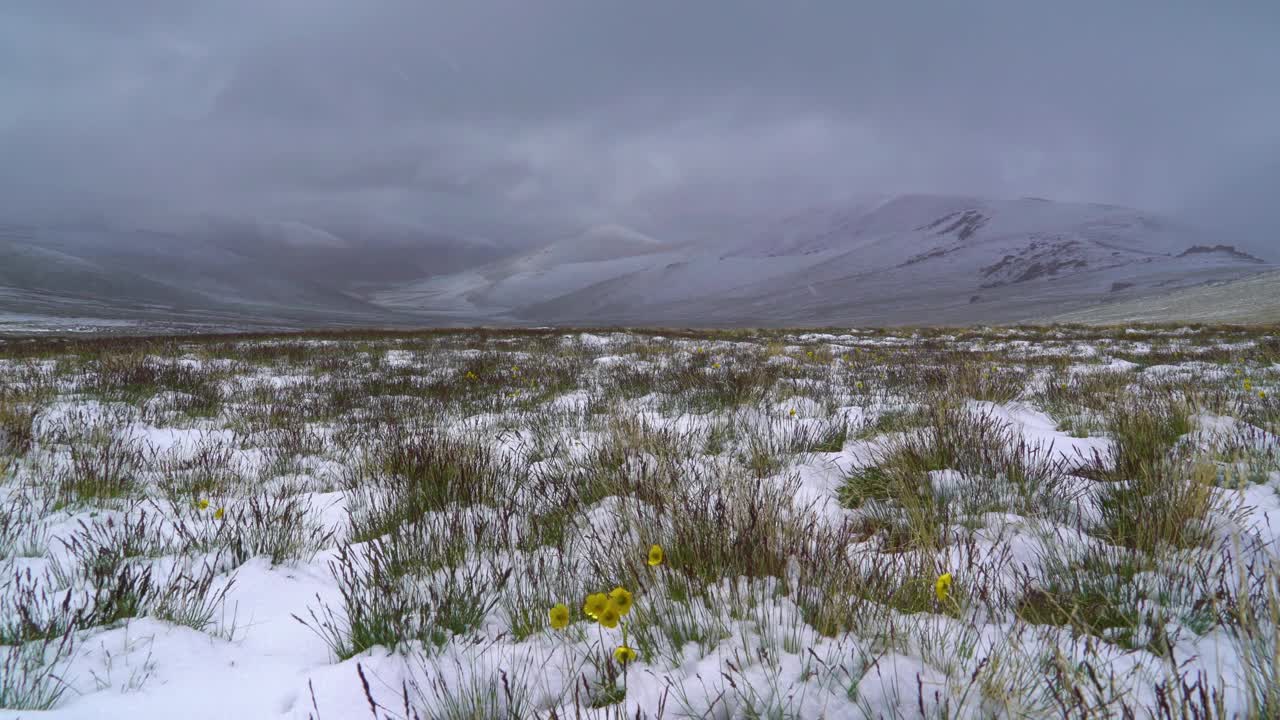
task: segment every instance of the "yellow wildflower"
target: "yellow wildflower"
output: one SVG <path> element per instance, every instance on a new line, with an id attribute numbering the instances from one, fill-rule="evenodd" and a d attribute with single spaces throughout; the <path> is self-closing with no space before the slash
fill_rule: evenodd
<path id="1" fill-rule="evenodd" d="M 721 367 L 720 363 L 717 362 L 712 364 L 713 369 L 718 369 Z"/>
<path id="2" fill-rule="evenodd" d="M 1266 395 L 1265 391 L 1259 391 L 1258 395 L 1260 399 L 1265 399 Z"/>
<path id="3" fill-rule="evenodd" d="M 198 509 L 202 511 L 207 509 L 209 506 L 209 500 L 206 498 L 201 498 L 197 503 Z"/>
<path id="4" fill-rule="evenodd" d="M 225 513 L 223 506 L 216 509 L 213 517 L 217 520 L 223 520 Z"/>
<path id="5" fill-rule="evenodd" d="M 567 606 L 561 603 L 549 609 L 549 621 L 552 628 L 558 630 L 565 628 L 569 623 L 570 614 Z"/>
<path id="6" fill-rule="evenodd" d="M 611 605 L 607 605 L 597 616 L 598 621 L 603 627 L 611 629 L 617 627 L 621 617 L 621 615 L 617 609 Z"/>
<path id="7" fill-rule="evenodd" d="M 610 605 L 621 615 L 628 614 L 632 606 L 633 601 L 632 594 L 628 591 L 621 587 L 617 587 L 610 593 L 609 598 Z"/>
<path id="8" fill-rule="evenodd" d="M 662 547 L 657 544 L 653 544 L 649 550 L 648 557 L 648 564 L 651 566 L 656 566 L 662 564 L 664 560 L 664 553 Z"/>
<path id="9" fill-rule="evenodd" d="M 952 575 L 949 573 L 943 573 L 937 580 L 935 584 L 935 595 L 939 601 L 945 601 L 950 597 L 952 582 Z"/>
<path id="10" fill-rule="evenodd" d="M 1245 379 L 1243 383 L 1243 387 L 1245 391 L 1249 391 L 1252 387 L 1252 383 L 1249 379 Z"/>
<path id="11" fill-rule="evenodd" d="M 609 601 L 608 596 L 603 593 L 595 593 L 587 596 L 584 607 L 584 613 L 589 617 L 598 619 L 599 615 L 608 607 Z"/>
<path id="12" fill-rule="evenodd" d="M 616 648 L 614 652 L 614 657 L 619 663 L 626 664 L 636 659 L 637 655 L 633 649 L 625 645 L 621 645 Z"/>
<path id="13" fill-rule="evenodd" d="M 797 412 L 795 408 L 791 408 L 789 412 L 789 416 L 794 418 L 796 416 Z"/>

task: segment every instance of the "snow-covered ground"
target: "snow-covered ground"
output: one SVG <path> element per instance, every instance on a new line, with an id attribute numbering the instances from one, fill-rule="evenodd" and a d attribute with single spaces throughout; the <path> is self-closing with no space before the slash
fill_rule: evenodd
<path id="1" fill-rule="evenodd" d="M 0 700 L 0 718 L 673 717 L 932 718 L 1161 716 L 1265 717 L 1276 710 L 1280 553 L 1280 339 L 1263 331 L 1195 326 L 1122 332 L 1077 328 L 673 334 L 480 331 L 164 341 L 0 344 Z M 609 593 L 619 621 L 584 613 L 593 593 Z M 550 611 L 567 606 L 564 628 Z"/>

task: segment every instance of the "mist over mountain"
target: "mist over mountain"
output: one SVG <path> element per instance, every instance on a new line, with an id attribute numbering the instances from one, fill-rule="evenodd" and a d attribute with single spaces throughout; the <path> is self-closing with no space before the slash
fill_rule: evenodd
<path id="1" fill-rule="evenodd" d="M 702 229 L 660 238 L 617 223 L 594 225 L 533 245 L 435 233 L 412 227 L 319 228 L 294 221 L 206 221 L 177 234 L 107 227 L 0 226 L 0 310 L 20 314 L 255 325 L 312 326 L 334 325 L 597 324 L 717 326 L 971 323 L 1032 321 L 1063 312 L 1157 296 L 1190 287 L 1245 278 L 1273 267 L 1268 262 L 1209 233 L 1153 214 L 1111 205 L 1062 203 L 1039 198 L 1006 200 L 915 194 L 806 207 L 772 217 L 741 218 L 720 228 L 716 241 L 689 239 Z"/>
<path id="2" fill-rule="evenodd" d="M 1280 255 L 1280 95 L 1273 90 L 1280 61 L 1280 3 L 1030 2 L 1007 0 L 918 4 L 898 2 L 655 2 L 387 0 L 379 3 L 121 0 L 109 3 L 14 0 L 0 27 L 0 216 L 4 312 L 148 318 L 163 316 L 315 323 L 564 322 L 872 322 L 1018 319 L 1054 303 L 1087 304 L 1229 276 L 1259 264 L 1222 250 L 1179 256 L 1197 244 L 1270 260 Z"/>

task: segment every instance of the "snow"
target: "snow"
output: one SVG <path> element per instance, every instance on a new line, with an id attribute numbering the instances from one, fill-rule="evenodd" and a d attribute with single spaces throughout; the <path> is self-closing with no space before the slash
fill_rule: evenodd
<path id="1" fill-rule="evenodd" d="M 275 566 L 262 556 L 218 573 L 217 586 L 230 588 L 214 626 L 201 632 L 147 616 L 81 634 L 73 660 L 60 671 L 71 689 L 52 712 L 0 711 L 0 717 L 97 718 L 338 718 L 370 716 L 362 674 L 375 701 L 398 714 L 407 682 L 414 702 L 440 712 L 448 693 L 515 682 L 541 716 L 574 717 L 573 687 L 600 674 L 585 658 L 614 646 L 621 638 L 580 620 L 567 633 L 536 632 L 517 641 L 505 607 L 484 618 L 480 643 L 457 637 L 437 650 L 376 648 L 339 662 L 312 626 L 321 607 L 342 607 L 331 548 Z M 984 652 L 1004 659 L 1060 651 L 1070 662 L 1103 658 L 1131 699 L 1151 703 L 1151 685 L 1166 678 L 1160 657 L 1096 639 L 1090 656 L 1067 627 L 1025 626 L 1015 635 L 1011 617 L 967 612 L 957 618 L 885 608 L 885 616 L 902 634 L 901 644 L 880 648 L 856 633 L 827 638 L 808 625 L 794 598 L 777 591 L 779 582 L 724 578 L 711 595 L 725 600 L 702 621 L 726 631 L 702 647 L 696 640 L 628 667 L 625 699 L 615 710 L 628 718 L 666 704 L 669 713 L 733 717 L 764 705 L 795 717 L 935 717 L 961 693 Z M 238 447 L 244 438 L 212 422 L 173 428 L 142 421 L 135 409 L 82 398 L 63 399 L 48 405 L 37 420 L 38 451 L 57 463 L 55 436 L 70 427 L 109 426 L 149 455 L 186 458 L 203 445 L 225 445 L 259 491 L 293 487 L 309 518 L 325 533 L 345 538 L 353 496 L 340 488 L 351 461 L 326 441 L 324 454 L 295 458 L 268 474 L 261 450 Z M 911 407 L 913 401 L 884 395 L 861 402 L 818 379 L 844 370 L 784 356 L 769 359 L 790 371 L 815 373 L 787 385 L 799 395 L 712 415 L 664 414 L 655 394 L 624 403 L 623 417 L 644 432 L 683 445 L 700 445 L 719 424 L 779 448 L 839 420 L 855 428 L 887 409 Z M 531 464 L 531 474 L 552 476 L 591 458 L 609 436 L 585 417 L 599 387 L 591 382 L 623 365 L 660 370 L 671 360 L 640 361 L 626 350 L 640 338 L 630 335 L 572 333 L 563 342 L 585 356 L 583 384 L 537 408 L 545 428 L 525 416 L 492 411 L 446 420 L 448 432 L 489 431 L 511 421 L 527 425 L 492 433 L 494 447 L 504 458 L 526 458 L 544 440 L 555 453 Z M 1049 583 L 1058 564 L 1110 546 L 1078 527 L 1018 514 L 1012 508 L 985 509 L 947 529 L 961 539 L 936 556 L 939 568 L 979 567 L 989 574 L 989 589 L 1014 594 Z M 867 515 L 834 501 L 850 471 L 873 464 L 892 436 L 850 437 L 834 452 L 786 452 L 778 471 L 758 479 L 757 492 L 783 492 L 789 518 L 812 519 L 814 532 L 856 523 Z M 965 411 L 1009 426 L 1009 444 L 1072 466 L 1083 458 L 1109 457 L 1114 441 L 1105 437 L 1073 438 L 1031 401 L 968 401 Z M 1280 559 L 1280 471 L 1243 488 L 1216 488 L 1225 506 L 1248 510 L 1215 518 L 1221 539 L 1249 535 L 1258 558 Z M 1176 657 L 1214 674 L 1215 687 L 1227 690 L 1227 712 L 1240 712 L 1240 655 L 1222 629 L 1198 636 L 1177 627 Z M 1192 418 L 1194 430 L 1179 442 L 1204 453 L 1228 448 L 1262 454 L 1280 451 L 1280 437 L 1239 418 L 1202 412 Z M 600 499 L 573 519 L 586 537 L 640 545 L 653 529 L 626 524 L 620 518 L 657 515 L 652 502 L 611 496 Z M 42 517 L 49 557 L 9 558 L 6 569 L 41 571 L 66 558 L 67 545 L 82 522 L 121 522 L 127 515 L 117 510 L 59 509 Z M 920 340 L 891 334 L 875 338 L 851 334 L 809 334 L 786 339 L 839 352 L 864 347 L 909 348 Z M 1073 501 L 1083 527 L 1099 522 L 1099 481 L 1067 475 L 1053 492 Z M 934 495 L 963 502 L 994 480 L 946 468 L 927 473 Z M 674 470 L 686 482 L 729 479 L 732 448 L 717 456 L 694 453 Z M 1133 382 L 1191 377 L 1231 381 L 1216 365 L 1192 362 L 1145 368 Z M 1071 372 L 1132 371 L 1135 365 L 1106 355 L 1143 344 L 1126 341 L 1109 346 L 1093 363 L 1071 361 Z M 383 356 L 386 367 L 437 367 L 421 352 L 393 348 Z M 490 507 L 449 508 L 437 516 L 521 523 Z M 255 373 L 252 382 L 285 389 L 316 376 Z M 1004 348 L 1028 357 L 1049 349 L 1042 342 L 1004 338 Z M 734 344 L 676 341 L 681 352 L 729 353 Z M 952 717 L 988 717 L 992 711 L 971 701 L 947 710 Z M 656 467 L 661 461 L 647 450 L 627 459 L 627 472 Z M 660 579 L 636 597 L 661 609 Z M 847 549 L 856 562 L 869 562 L 869 542 Z M 549 548 L 504 558 L 532 565 Z M 1077 361 L 1095 356 L 1065 341 Z M 962 345 L 974 353 L 991 351 L 984 341 Z M 478 356 L 479 350 L 454 352 L 452 360 Z M 750 594 L 753 602 L 733 604 L 727 597 Z M 1133 582 L 1156 582 L 1158 574 L 1145 573 Z M 788 351 L 802 357 L 808 345 L 791 345 Z"/>
<path id="2" fill-rule="evenodd" d="M 1097 205 L 920 195 L 910 195 L 813 209 L 774 221 L 716 247 L 672 244 L 617 226 L 596 227 L 530 252 L 483 266 L 379 291 L 378 298 L 389 306 L 410 311 L 461 308 L 483 315 L 510 315 L 563 324 L 697 325 L 708 320 L 754 325 L 1008 321 L 1035 319 L 1115 300 L 1114 285 L 1126 282 L 1125 298 L 1155 296 L 1209 280 L 1239 278 L 1256 271 L 1257 265 L 1226 256 L 1176 257 L 1198 239 L 1193 231 L 1135 210 Z M 1059 268 L 1040 278 L 1043 267 Z"/>
<path id="3" fill-rule="evenodd" d="M 292 617 L 300 609 L 316 603 L 316 596 L 334 601 L 332 578 L 320 559 L 306 567 L 272 568 L 260 558 L 238 568 L 227 604 L 233 613 L 237 638 L 229 640 L 147 618 L 131 621 L 127 626 L 96 633 L 81 644 L 90 649 L 75 660 L 64 675 L 72 679 L 73 697 L 51 715 L 61 718 L 162 718 L 166 717 L 209 718 L 306 717 L 307 683 L 311 670 L 330 664 L 328 649 L 314 633 Z M 140 689 L 128 690 L 129 679 L 144 671 L 148 676 Z M 110 688 L 99 688 L 94 676 L 111 679 Z M 30 713 L 3 713 L 2 717 L 30 717 Z"/>

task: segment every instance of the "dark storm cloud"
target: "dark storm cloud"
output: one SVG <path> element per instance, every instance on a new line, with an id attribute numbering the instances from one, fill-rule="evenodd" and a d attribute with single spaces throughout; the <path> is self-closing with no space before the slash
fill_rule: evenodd
<path id="1" fill-rule="evenodd" d="M 1087 199 L 1213 214 L 1204 197 L 1238 197 L 1227 188 L 1279 179 L 1270 171 L 1280 154 L 1280 4 L 1273 2 L 1030 2 L 1023 0 L 860 2 L 521 0 L 470 2 L 298 0 L 191 3 L 157 0 L 14 0 L 0 10 L 0 208 L 9 213 L 90 211 L 153 217 L 200 213 L 383 216 L 398 219 L 536 218 L 583 222 L 633 216 L 676 198 L 725 210 L 866 192 L 926 191 Z"/>

